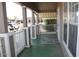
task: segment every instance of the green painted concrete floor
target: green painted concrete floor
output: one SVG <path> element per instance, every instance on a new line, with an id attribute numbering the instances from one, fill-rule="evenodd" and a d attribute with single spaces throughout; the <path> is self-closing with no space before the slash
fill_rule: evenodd
<path id="1" fill-rule="evenodd" d="M 61 48 L 59 43 L 57 44 L 41 44 L 39 39 L 33 39 L 32 42 L 32 47 L 28 48 L 26 48 L 17 56 L 20 57 L 64 57 L 64 55 Z"/>

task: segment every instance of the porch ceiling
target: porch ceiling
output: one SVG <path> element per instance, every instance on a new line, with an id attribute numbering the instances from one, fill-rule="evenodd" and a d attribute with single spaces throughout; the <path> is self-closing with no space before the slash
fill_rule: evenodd
<path id="1" fill-rule="evenodd" d="M 38 12 L 56 12 L 57 6 L 57 2 L 20 2 L 21 4 L 26 6 Z"/>

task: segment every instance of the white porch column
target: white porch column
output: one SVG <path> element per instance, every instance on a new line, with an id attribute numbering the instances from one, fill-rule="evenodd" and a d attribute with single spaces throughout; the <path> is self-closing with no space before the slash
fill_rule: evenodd
<path id="1" fill-rule="evenodd" d="M 36 24 L 35 23 L 34 12 L 32 9 L 32 25 Z"/>
<path id="2" fill-rule="evenodd" d="M 37 24 L 39 24 L 39 14 L 37 12 Z"/>
<path id="3" fill-rule="evenodd" d="M 41 34 L 40 33 L 40 25 L 37 25 L 38 29 L 37 30 L 37 35 Z M 37 24 L 39 24 L 39 14 L 38 13 L 36 14 L 37 18 Z"/>
<path id="4" fill-rule="evenodd" d="M 24 27 L 27 27 L 27 15 L 26 6 L 22 6 L 23 12 L 23 19 Z"/>
<path id="5" fill-rule="evenodd" d="M 26 13 L 27 11 L 26 10 L 26 6 L 22 6 L 23 16 L 23 26 L 26 27 L 27 27 L 27 17 Z M 25 42 L 27 46 L 27 36 L 26 33 L 27 35 L 26 31 L 25 29 Z"/>
<path id="6" fill-rule="evenodd" d="M 0 33 L 3 33 L 8 32 L 8 25 L 6 13 L 6 7 L 5 2 L 0 2 Z"/>

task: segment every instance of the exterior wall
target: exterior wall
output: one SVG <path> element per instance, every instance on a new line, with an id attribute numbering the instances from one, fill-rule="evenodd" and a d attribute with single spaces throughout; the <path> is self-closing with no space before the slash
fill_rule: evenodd
<path id="1" fill-rule="evenodd" d="M 58 27 L 57 28 L 58 33 L 57 31 L 58 35 L 58 38 L 63 51 L 65 57 L 67 57 L 72 56 L 68 48 L 65 44 L 63 39 L 65 38 L 63 38 L 64 32 L 63 34 L 64 26 L 63 14 L 64 10 L 63 12 L 64 8 L 64 3 L 59 3 L 57 8 L 57 12 L 58 16 L 57 15 L 58 19 L 57 17 L 58 23 L 57 21 L 58 25 L 57 23 Z"/>
<path id="2" fill-rule="evenodd" d="M 79 46 L 78 43 L 78 38 L 79 40 L 77 32 L 79 32 L 78 29 L 78 25 L 79 27 L 78 22 L 79 17 L 78 12 L 79 8 L 77 7 L 79 7 L 79 3 L 77 2 L 78 3 L 66 2 L 64 3 L 58 4 L 57 13 L 58 14 L 57 17 L 58 22 L 57 23 L 58 27 L 57 28 L 58 38 L 62 48 L 65 56 L 70 56 L 68 57 L 72 56 L 70 57 L 74 56 L 74 57 L 78 56 L 78 49 L 79 51 L 78 46 Z M 74 9 L 73 7 L 74 5 Z M 73 11 L 74 10 L 76 11 Z"/>

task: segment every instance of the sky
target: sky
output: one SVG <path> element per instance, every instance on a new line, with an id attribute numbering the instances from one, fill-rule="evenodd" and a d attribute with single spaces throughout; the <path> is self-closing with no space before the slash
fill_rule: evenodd
<path id="1" fill-rule="evenodd" d="M 13 2 L 6 2 L 6 4 L 7 16 L 9 18 L 14 19 L 14 17 L 17 17 L 18 20 L 22 20 L 23 18 L 22 14 L 23 16 L 22 11 L 22 6 L 20 6 L 20 5 Z M 27 17 L 32 17 L 32 11 L 29 9 L 27 9 Z"/>

